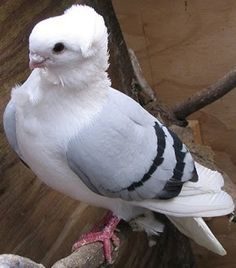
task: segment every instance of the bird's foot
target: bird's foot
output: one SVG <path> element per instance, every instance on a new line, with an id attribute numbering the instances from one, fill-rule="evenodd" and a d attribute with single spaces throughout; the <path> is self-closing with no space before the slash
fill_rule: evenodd
<path id="1" fill-rule="evenodd" d="M 114 233 L 115 230 L 120 220 L 120 219 L 112 214 L 109 211 L 99 224 L 96 224 L 92 231 L 81 236 L 81 238 L 73 245 L 72 250 L 74 251 L 81 247 L 82 246 L 92 243 L 97 242 L 102 242 L 103 244 L 104 257 L 106 261 L 110 264 L 112 264 L 112 256 L 111 241 L 117 250 L 120 244 L 120 240 Z M 99 232 L 99 227 L 102 223 L 105 227 L 100 231 Z"/>

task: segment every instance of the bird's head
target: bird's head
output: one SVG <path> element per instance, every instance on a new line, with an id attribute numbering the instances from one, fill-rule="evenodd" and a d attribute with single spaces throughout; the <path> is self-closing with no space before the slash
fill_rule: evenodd
<path id="1" fill-rule="evenodd" d="M 29 64 L 31 69 L 38 68 L 42 68 L 47 71 L 60 76 L 66 73 L 67 74 L 75 70 L 79 70 L 85 74 L 89 72 L 91 68 L 97 68 L 101 70 L 106 71 L 108 67 L 108 39 L 107 29 L 105 25 L 103 18 L 90 7 L 81 5 L 75 5 L 65 11 L 63 15 L 46 19 L 38 23 L 33 29 L 30 35 L 29 42 L 29 54 L 30 62 Z M 92 63 L 93 67 L 88 64 Z"/>

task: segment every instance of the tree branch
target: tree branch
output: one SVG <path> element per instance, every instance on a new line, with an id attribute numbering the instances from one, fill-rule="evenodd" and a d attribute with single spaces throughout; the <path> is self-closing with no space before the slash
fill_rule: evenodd
<path id="1" fill-rule="evenodd" d="M 142 73 L 142 71 L 137 58 L 133 50 L 129 48 L 128 50 L 134 73 L 134 75 L 137 81 L 136 82 L 138 86 L 142 88 L 143 91 L 148 99 L 147 101 L 154 101 L 156 100 L 155 93 L 148 83 L 144 77 Z"/>
<path id="2" fill-rule="evenodd" d="M 166 125 L 169 125 L 174 124 L 179 126 L 183 126 L 183 122 L 179 120 L 180 121 L 178 121 L 173 113 L 173 112 L 168 106 L 161 102 L 161 100 L 157 98 L 155 93 L 144 77 L 140 66 L 137 58 L 133 50 L 128 48 L 130 60 L 132 64 L 134 79 L 134 83 L 136 88 L 137 88 L 139 99 L 140 104 L 148 111 L 156 117 L 157 117 L 163 121 Z"/>
<path id="3" fill-rule="evenodd" d="M 233 69 L 224 76 L 224 77 L 220 79 L 214 84 L 196 93 L 190 97 L 183 101 L 175 105 L 172 109 L 175 116 L 177 120 L 183 121 L 186 125 L 187 124 L 186 117 L 208 105 L 217 100 L 226 94 L 234 88 L 236 87 L 236 69 Z"/>
<path id="4" fill-rule="evenodd" d="M 19 256 L 18 255 L 10 254 L 3 254 L 1 255 L 0 256 L 0 267 L 11 267 L 18 268 L 22 267 L 27 268 L 44 268 L 46 267 L 41 264 L 36 263 L 28 258 Z"/>
<path id="5" fill-rule="evenodd" d="M 104 260 L 103 253 L 102 244 L 98 242 L 86 245 L 82 247 L 78 250 L 72 253 L 68 256 L 56 262 L 51 268 L 65 268 L 69 267 L 74 268 L 78 267 L 82 268 L 89 267 L 99 267 L 103 264 Z"/>

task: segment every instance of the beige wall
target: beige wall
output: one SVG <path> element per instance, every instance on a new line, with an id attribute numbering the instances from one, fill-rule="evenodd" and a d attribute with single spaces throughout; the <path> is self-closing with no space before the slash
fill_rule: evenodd
<path id="1" fill-rule="evenodd" d="M 155 90 L 158 96 L 168 104 L 172 105 L 200 89 L 213 83 L 236 65 L 236 1 L 232 0 L 221 1 L 217 0 L 198 1 L 162 0 L 112 0 L 124 34 L 128 47 L 133 48 L 137 55 L 147 80 Z M 210 145 L 215 151 L 217 164 L 230 175 L 236 183 L 236 90 L 234 90 L 218 101 L 192 116 L 200 120 L 201 127 L 204 143 Z M 208 267 L 213 264 L 219 267 L 236 267 L 236 260 L 234 260 L 234 253 L 236 249 L 236 242 L 232 239 L 233 233 L 236 237 L 236 232 L 229 232 L 228 227 L 224 224 L 213 223 L 221 239 L 229 252 L 228 257 L 218 259 L 215 255 L 202 252 L 203 258 L 201 265 Z"/>

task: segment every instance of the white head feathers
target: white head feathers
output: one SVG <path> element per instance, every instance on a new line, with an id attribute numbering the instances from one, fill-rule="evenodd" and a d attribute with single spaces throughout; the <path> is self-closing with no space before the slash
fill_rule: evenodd
<path id="1" fill-rule="evenodd" d="M 65 80 L 65 74 L 68 75 L 73 69 L 73 73 L 77 69 L 82 70 L 87 74 L 92 66 L 88 66 L 88 62 L 92 59 L 93 65 L 93 75 L 99 70 L 106 71 L 108 67 L 108 38 L 107 29 L 104 22 L 103 17 L 96 13 L 94 9 L 90 7 L 81 5 L 74 5 L 66 11 L 63 15 L 46 19 L 38 23 L 33 29 L 29 39 L 30 59 L 30 64 L 32 68 L 42 68 L 51 74 Z"/>
<path id="2" fill-rule="evenodd" d="M 64 15 L 68 21 L 68 23 L 76 29 L 76 34 L 75 31 L 69 32 L 72 36 L 76 37 L 77 41 L 79 41 L 82 52 L 85 57 L 92 55 L 99 49 L 106 48 L 107 52 L 107 37 L 108 39 L 107 29 L 104 23 L 103 17 L 97 14 L 91 7 L 78 5 L 75 5 L 65 11 Z"/>

